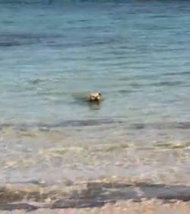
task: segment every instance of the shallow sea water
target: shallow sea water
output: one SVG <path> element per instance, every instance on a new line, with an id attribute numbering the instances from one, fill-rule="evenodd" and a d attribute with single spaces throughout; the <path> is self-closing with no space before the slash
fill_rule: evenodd
<path id="1" fill-rule="evenodd" d="M 0 155 L 1 183 L 30 182 L 37 180 L 44 180 L 49 183 L 60 182 L 66 178 L 73 180 L 81 178 L 85 179 L 106 176 L 115 176 L 149 178 L 156 182 L 188 183 L 190 171 L 189 163 L 190 159 L 190 58 L 190 1 L 158 1 L 88 2 L 67 2 L 56 1 L 51 4 L 46 2 L 16 3 L 10 2 L 4 4 L 1 0 L 0 8 Z M 103 95 L 103 102 L 99 105 L 90 105 L 82 100 L 89 91 L 100 91 Z"/>

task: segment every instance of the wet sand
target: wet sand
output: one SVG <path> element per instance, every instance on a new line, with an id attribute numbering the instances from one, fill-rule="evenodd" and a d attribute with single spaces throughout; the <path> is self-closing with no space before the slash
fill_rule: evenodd
<path id="1" fill-rule="evenodd" d="M 76 208 L 60 209 L 40 208 L 36 210 L 30 211 L 24 209 L 24 208 L 20 209 L 16 209 L 9 211 L 0 211 L 1 214 L 22 214 L 26 213 L 35 214 L 76 214 L 80 213 L 81 214 L 99 214 L 97 213 L 106 214 L 189 214 L 190 212 L 190 202 L 172 201 L 167 203 L 163 203 L 163 201 L 159 200 L 149 200 L 142 202 L 122 201 L 118 201 L 115 203 L 109 203 L 101 207 L 85 208 Z"/>
<path id="2" fill-rule="evenodd" d="M 30 212 L 32 214 L 58 214 L 62 213 L 67 214 L 73 214 L 77 213 L 86 214 L 94 213 L 109 214 L 122 214 L 126 213 L 135 214 L 143 213 L 150 214 L 190 214 L 190 186 L 182 185 L 154 184 L 147 180 L 142 180 L 141 182 L 133 180 L 103 178 L 105 179 L 90 181 L 81 181 L 75 184 L 67 183 L 63 186 L 47 186 L 43 183 L 26 185 L 21 184 L 20 185 L 7 185 L 0 188 L 0 214 L 21 214 Z"/>
<path id="3" fill-rule="evenodd" d="M 146 201 L 139 203 L 126 201 L 118 201 L 117 203 L 113 204 L 107 204 L 104 206 L 100 208 L 87 208 L 77 209 L 73 208 L 67 209 L 40 209 L 33 211 L 30 212 L 30 214 L 189 214 L 190 212 L 190 202 L 183 202 L 179 201 L 168 203 L 163 203 L 162 201 L 158 200 L 148 200 L 150 201 Z M 23 210 L 15 210 L 13 211 L 1 211 L 1 214 L 23 214 L 28 213 L 27 211 Z"/>

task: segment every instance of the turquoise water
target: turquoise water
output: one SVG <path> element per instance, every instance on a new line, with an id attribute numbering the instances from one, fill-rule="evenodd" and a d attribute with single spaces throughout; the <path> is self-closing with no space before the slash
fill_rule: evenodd
<path id="1" fill-rule="evenodd" d="M 190 136 L 190 14 L 190 1 L 150 1 L 96 2 L 90 1 L 65 3 L 56 1 L 52 4 L 42 3 L 0 3 L 0 99 L 1 153 L 6 154 L 1 164 L 9 160 L 5 158 L 17 160 L 22 155 L 26 153 L 33 158 L 40 149 L 58 146 L 65 144 L 76 145 L 84 142 L 88 145 L 99 142 L 103 143 L 144 142 L 152 144 L 162 141 L 188 141 Z M 91 106 L 77 98 L 91 91 L 100 91 L 103 95 L 104 99 L 100 106 Z M 26 135 L 35 136 L 32 140 L 25 139 Z M 35 172 L 30 169 L 28 177 Z M 169 166 L 172 162 L 173 158 L 167 161 Z M 20 171 L 18 178 L 24 176 Z M 184 164 L 184 170 L 188 170 Z M 44 134 L 44 129 L 48 134 Z"/>
<path id="2" fill-rule="evenodd" d="M 0 70 L 1 76 L 0 81 L 1 123 L 34 121 L 41 122 L 53 122 L 65 120 L 104 118 L 116 119 L 121 118 L 131 123 L 142 122 L 185 122 L 190 120 L 189 96 L 190 92 L 190 74 L 189 70 L 190 62 L 189 52 L 190 48 L 190 32 L 189 28 L 190 18 L 189 14 L 190 2 L 153 2 L 148 3 L 140 2 L 132 2 L 116 4 L 101 3 L 55 4 L 51 5 L 39 4 L 11 4 L 7 5 L 1 4 L 0 13 Z M 73 98 L 72 93 L 88 91 L 102 91 L 105 100 L 98 111 L 94 112 L 85 105 L 78 105 Z"/>

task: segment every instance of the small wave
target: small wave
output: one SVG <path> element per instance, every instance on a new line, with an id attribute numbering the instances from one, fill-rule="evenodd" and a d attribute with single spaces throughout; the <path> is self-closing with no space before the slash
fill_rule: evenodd
<path id="1" fill-rule="evenodd" d="M 129 84 L 131 87 L 139 88 L 140 87 L 162 87 L 166 86 L 170 87 L 181 86 L 186 85 L 184 81 L 160 81 L 160 82 L 144 83 L 138 83 L 136 82 Z"/>
<path id="2" fill-rule="evenodd" d="M 37 85 L 44 81 L 45 80 L 39 79 L 31 79 L 33 80 L 29 80 L 28 83 L 32 85 Z"/>
<path id="3" fill-rule="evenodd" d="M 74 127 L 78 127 L 89 126 L 103 125 L 117 123 L 121 123 L 123 122 L 111 119 L 90 119 L 86 120 L 66 120 L 54 123 L 26 123 L 14 124 L 9 123 L 3 124 L 0 125 L 0 129 L 13 127 L 19 130 L 26 130 L 32 128 L 38 128 L 41 130 L 49 129 L 54 128 Z"/>
<path id="4" fill-rule="evenodd" d="M 177 76 L 190 75 L 190 72 L 189 71 L 186 71 L 182 72 L 173 72 L 161 74 L 164 76 Z"/>
<path id="5" fill-rule="evenodd" d="M 19 46 L 22 44 L 17 41 L 1 41 L 0 43 L 0 47 L 8 47 Z"/>
<path id="6" fill-rule="evenodd" d="M 174 129 L 189 130 L 190 128 L 190 122 L 180 122 L 150 123 L 129 123 L 125 120 L 111 119 L 89 119 L 87 120 L 66 120 L 53 123 L 22 123 L 18 124 L 10 123 L 1 124 L 0 126 L 0 130 L 8 128 L 12 128 L 14 129 L 23 131 L 24 130 L 36 129 L 36 128 L 42 131 L 51 131 L 51 129 L 62 128 L 77 127 L 96 126 L 113 124 L 120 125 L 126 129 L 131 130 L 139 130 L 144 129 L 151 130 L 149 129 L 162 130 L 170 130 Z"/>
<path id="7" fill-rule="evenodd" d="M 82 126 L 94 126 L 96 125 L 109 124 L 117 122 L 111 119 L 90 119 L 88 120 L 71 120 L 63 121 L 58 123 L 52 124 L 40 124 L 37 126 L 42 127 L 52 128 L 61 127 L 67 127 L 71 126 L 71 127 L 75 126 L 73 127 Z"/>
<path id="8" fill-rule="evenodd" d="M 136 123 L 129 126 L 129 128 L 136 129 L 149 129 L 147 128 L 151 129 L 149 128 L 156 129 L 190 129 L 190 122 L 170 122 L 172 123 L 168 122 L 169 123 L 165 122 L 166 123 L 146 123 L 148 124 L 144 123 Z"/>
<path id="9" fill-rule="evenodd" d="M 184 81 L 163 81 L 161 82 L 160 82 L 152 84 L 152 85 L 157 86 L 177 86 L 185 84 L 184 83 Z"/>
<path id="10" fill-rule="evenodd" d="M 9 47 L 25 45 L 29 45 L 39 43 L 43 41 L 45 39 L 49 39 L 54 38 L 61 37 L 61 35 L 56 35 L 41 33 L 37 34 L 31 33 L 1 33 L 0 36 L 0 47 Z"/>

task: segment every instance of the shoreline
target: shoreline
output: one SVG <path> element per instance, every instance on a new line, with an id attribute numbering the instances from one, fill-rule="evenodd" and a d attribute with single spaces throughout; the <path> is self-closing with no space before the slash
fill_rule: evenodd
<path id="1" fill-rule="evenodd" d="M 10 213 L 21 214 L 30 211 L 31 214 L 40 213 L 73 213 L 77 213 L 77 210 L 80 210 L 80 213 L 97 213 L 95 212 L 119 214 L 125 213 L 126 209 L 130 213 L 158 213 L 162 214 L 167 211 L 178 214 L 181 209 L 181 214 L 185 214 L 190 212 L 190 186 L 180 185 L 159 184 L 153 183 L 147 180 L 138 181 L 125 179 L 111 178 L 105 178 L 100 180 L 88 181 L 83 181 L 73 184 L 69 183 L 65 183 L 65 185 L 47 186 L 43 183 L 39 184 L 26 184 L 14 185 L 8 184 L 0 188 L 0 213 L 2 214 L 12 212 Z"/>
<path id="2" fill-rule="evenodd" d="M 99 213 L 104 214 L 153 214 L 189 214 L 190 210 L 190 202 L 173 201 L 168 203 L 163 203 L 162 201 L 158 200 L 148 200 L 150 201 L 139 202 L 123 201 L 119 201 L 114 204 L 107 204 L 102 207 L 86 208 L 82 208 L 78 209 L 74 208 L 64 209 L 57 209 L 41 208 L 37 210 L 31 211 L 30 210 L 30 214 L 79 214 L 77 213 L 84 214 L 95 214 Z M 25 214 L 29 212 L 23 209 L 16 209 L 18 210 L 5 211 L 1 211 L 1 214 Z"/>
<path id="3" fill-rule="evenodd" d="M 52 209 L 44 208 L 32 211 L 30 211 L 30 214 L 79 214 L 77 213 L 84 214 L 94 214 L 98 213 L 105 214 L 135 214 L 139 213 L 144 214 L 171 214 L 169 213 L 176 214 L 189 214 L 190 210 L 190 202 L 183 202 L 179 201 L 168 203 L 163 203 L 162 201 L 158 200 L 150 200 L 148 201 L 141 202 L 139 203 L 135 202 L 131 202 L 119 201 L 117 203 L 113 204 L 107 204 L 104 206 L 100 208 L 94 207 L 96 208 L 84 208 L 78 209 L 74 208 L 64 209 Z M 5 211 L 1 211 L 1 214 L 24 214 L 29 212 L 23 209 L 15 209 L 17 210 Z"/>

